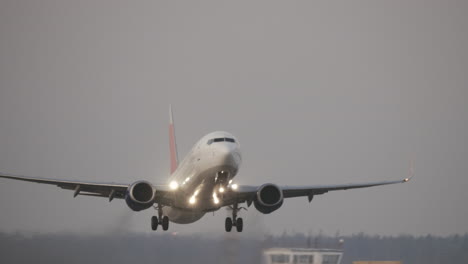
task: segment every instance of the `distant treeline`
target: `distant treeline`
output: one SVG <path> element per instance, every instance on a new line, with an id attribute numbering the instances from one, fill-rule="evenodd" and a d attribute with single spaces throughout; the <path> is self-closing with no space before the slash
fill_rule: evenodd
<path id="1" fill-rule="evenodd" d="M 29 235 L 0 233 L 0 263 L 114 263 L 227 263 L 260 263 L 262 249 L 272 247 L 308 247 L 333 248 L 342 247 L 344 251 L 343 264 L 349 264 L 357 260 L 401 260 L 404 264 L 468 263 L 468 234 L 445 237 L 426 236 L 416 237 L 405 235 L 394 237 L 371 236 L 363 234 L 348 236 L 328 236 L 324 235 L 310 236 L 304 234 L 273 236 L 267 236 L 256 239 L 248 238 L 247 234 L 241 234 L 233 233 L 214 238 L 206 238 L 201 235 L 185 236 L 174 236 L 168 233 L 138 234 L 79 235 L 73 234 L 53 234 Z M 339 239 L 343 239 L 345 244 L 338 244 Z"/>

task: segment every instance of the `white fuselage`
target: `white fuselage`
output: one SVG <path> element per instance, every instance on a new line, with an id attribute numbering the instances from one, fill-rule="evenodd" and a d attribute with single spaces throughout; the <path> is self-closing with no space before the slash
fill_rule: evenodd
<path id="1" fill-rule="evenodd" d="M 214 132 L 205 136 L 199 140 L 182 161 L 169 179 L 170 185 L 174 190 L 174 204 L 163 208 L 164 214 L 168 216 L 171 222 L 183 224 L 191 223 L 197 221 L 207 212 L 215 211 L 223 206 L 223 193 L 232 187 L 231 184 L 239 169 L 241 162 L 240 146 L 236 138 L 227 132 Z"/>

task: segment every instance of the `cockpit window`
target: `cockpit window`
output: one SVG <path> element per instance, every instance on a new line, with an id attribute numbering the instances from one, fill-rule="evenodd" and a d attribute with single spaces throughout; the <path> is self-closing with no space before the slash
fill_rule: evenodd
<path id="1" fill-rule="evenodd" d="M 214 142 L 224 142 L 224 141 L 228 142 L 235 143 L 235 140 L 232 138 L 213 138 L 215 139 L 211 139 L 207 141 L 208 146 L 209 145 L 213 143 Z"/>

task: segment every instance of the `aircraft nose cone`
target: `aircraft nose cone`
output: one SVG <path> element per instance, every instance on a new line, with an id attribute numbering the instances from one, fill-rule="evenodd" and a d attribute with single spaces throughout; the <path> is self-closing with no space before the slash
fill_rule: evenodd
<path id="1" fill-rule="evenodd" d="M 240 163 L 240 155 L 237 150 L 235 146 L 231 146 L 231 144 L 224 144 L 220 146 L 219 147 L 216 152 L 216 156 L 223 160 L 225 164 L 226 163 L 236 165 Z"/>
<path id="2" fill-rule="evenodd" d="M 219 144 L 221 145 L 217 146 L 216 152 L 217 156 L 222 157 L 226 157 L 226 158 L 230 156 L 233 150 L 234 149 L 230 146 L 226 144 Z"/>

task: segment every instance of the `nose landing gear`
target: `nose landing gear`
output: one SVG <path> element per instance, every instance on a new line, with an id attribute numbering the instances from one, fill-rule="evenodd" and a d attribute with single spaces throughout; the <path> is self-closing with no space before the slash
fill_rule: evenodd
<path id="1" fill-rule="evenodd" d="M 162 207 L 159 203 L 156 209 L 157 209 L 158 213 L 158 216 L 153 216 L 151 219 L 151 229 L 154 231 L 156 231 L 158 227 L 158 225 L 161 225 L 163 230 L 163 231 L 167 231 L 169 227 L 169 219 L 167 216 L 163 216 L 162 213 Z"/>
<path id="2" fill-rule="evenodd" d="M 216 173 L 215 183 L 217 183 L 222 185 L 226 185 L 229 179 L 230 174 L 229 173 L 228 171 L 220 171 Z"/>

